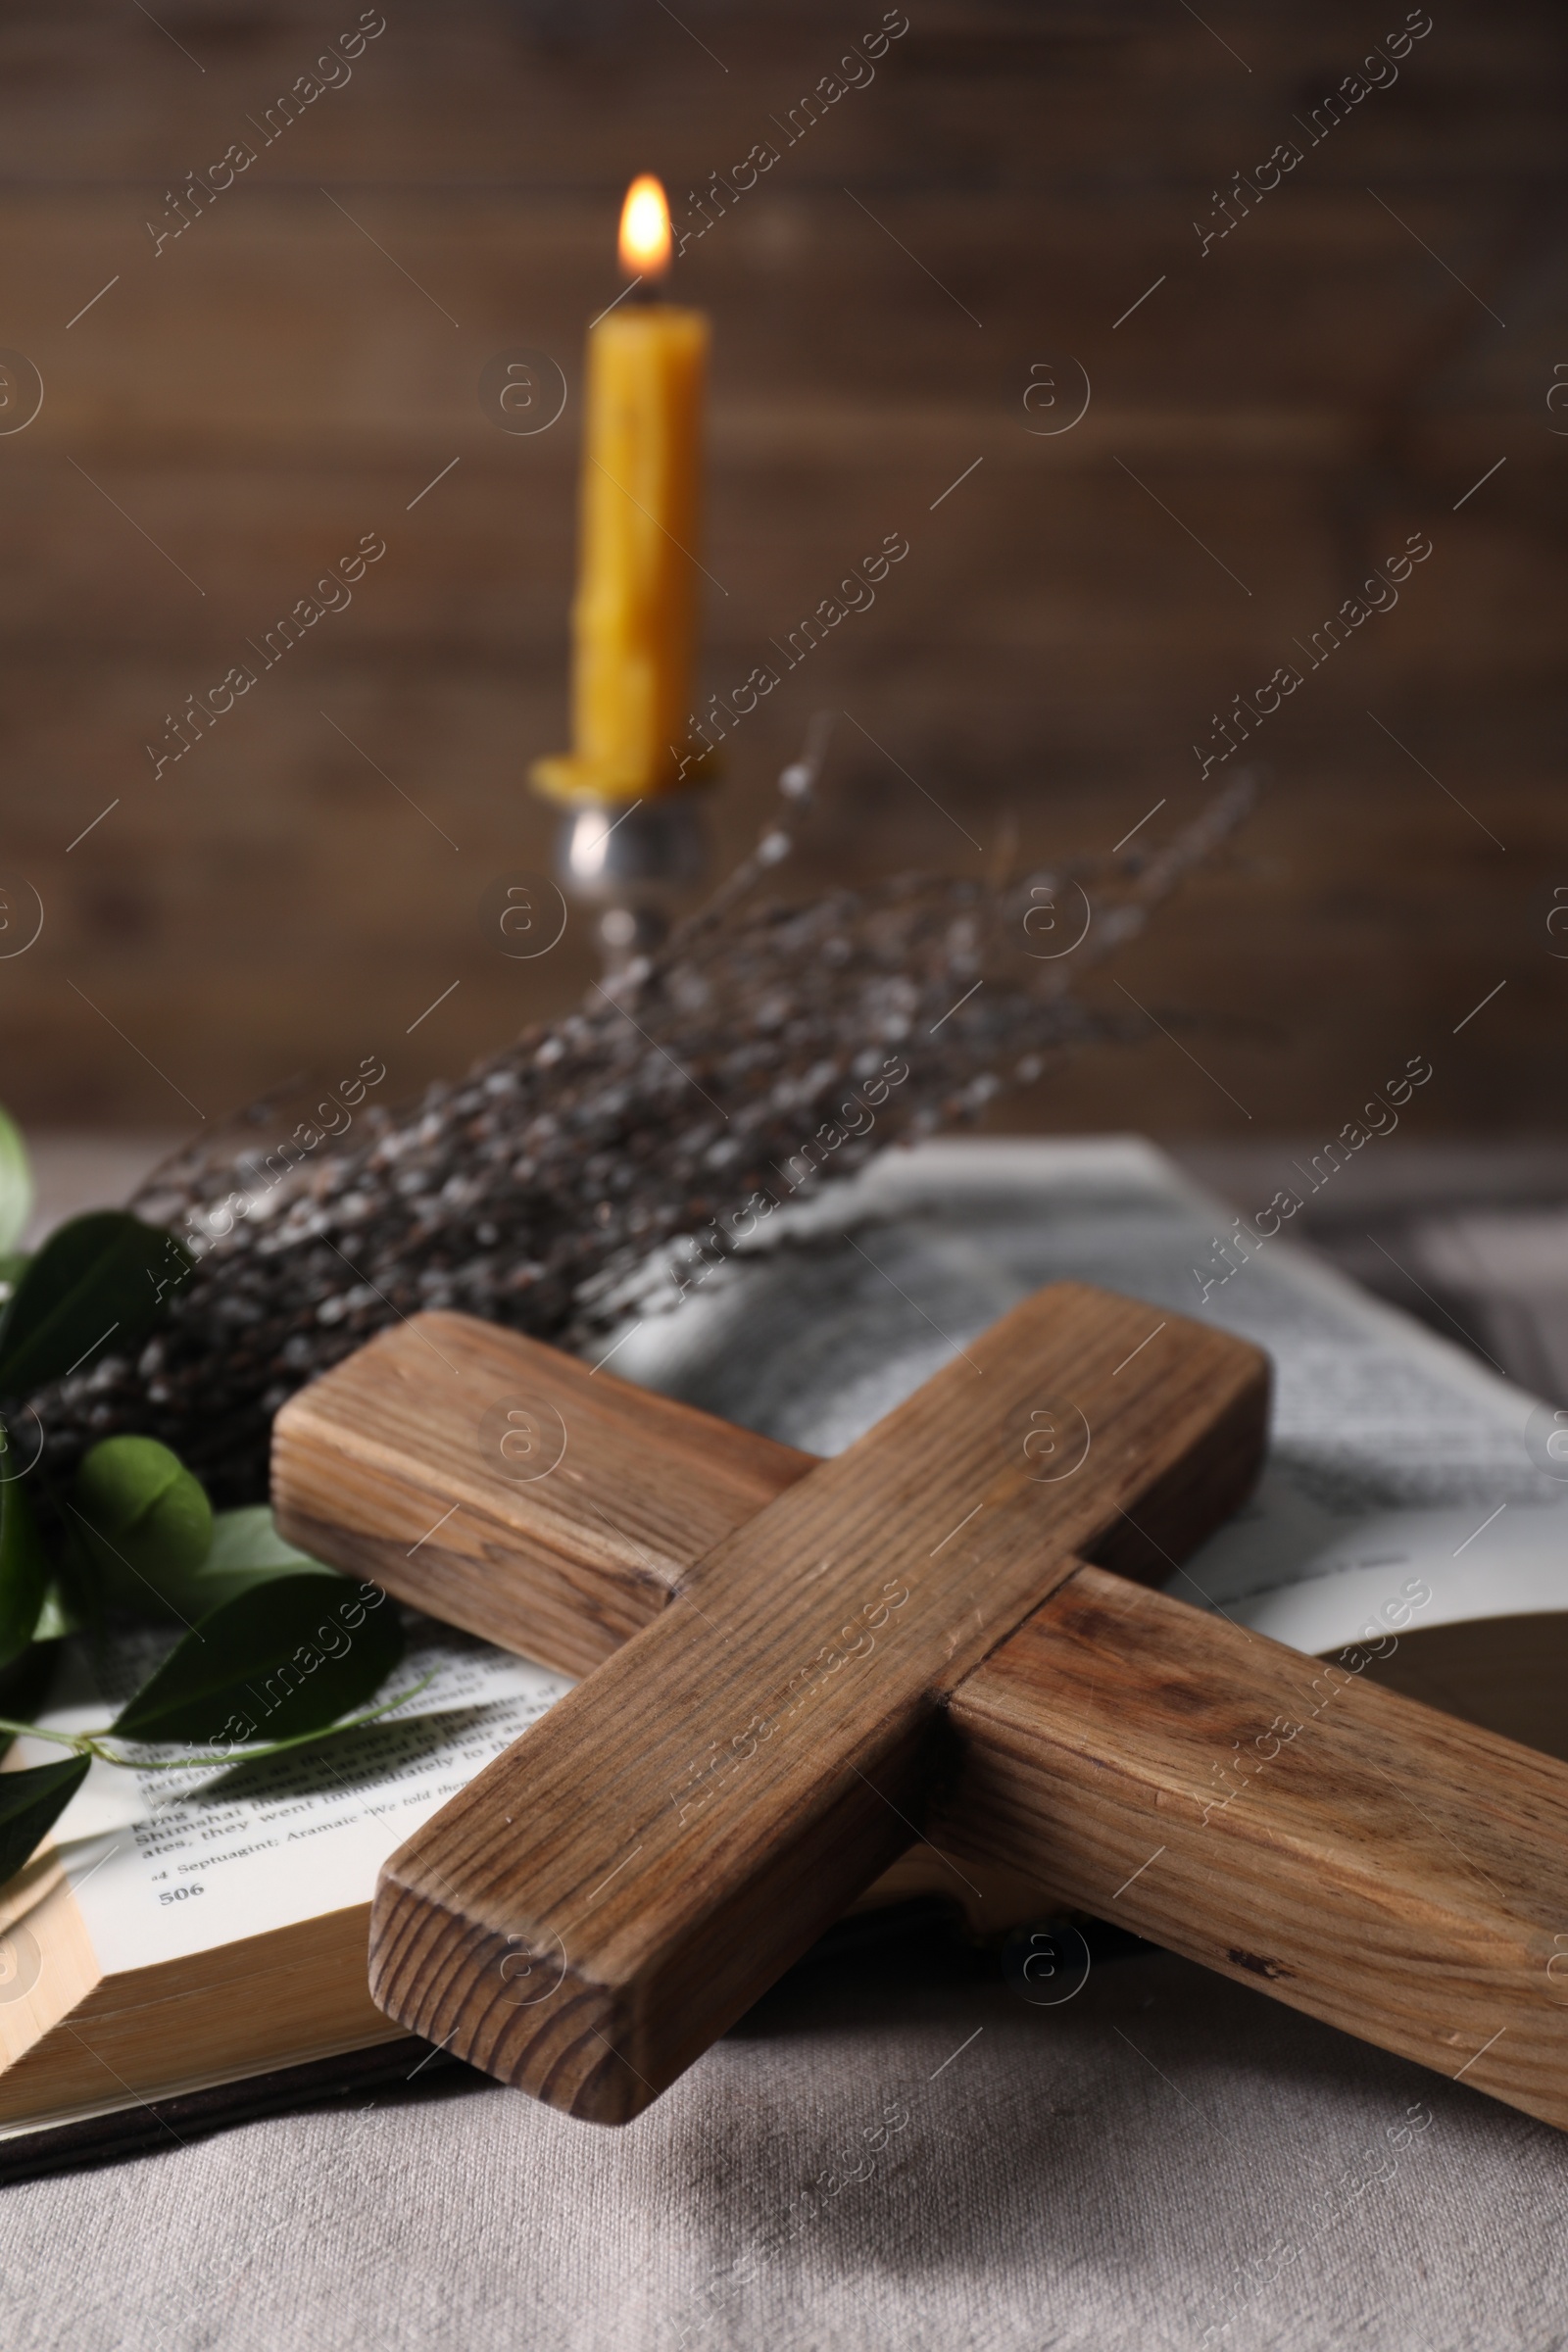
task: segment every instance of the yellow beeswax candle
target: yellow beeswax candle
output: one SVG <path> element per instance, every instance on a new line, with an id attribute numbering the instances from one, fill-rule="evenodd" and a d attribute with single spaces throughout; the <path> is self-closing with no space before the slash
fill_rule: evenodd
<path id="1" fill-rule="evenodd" d="M 634 298 L 606 314 L 589 332 L 579 580 L 572 612 L 572 752 L 534 762 L 531 779 L 545 795 L 561 801 L 631 802 L 675 788 L 688 730 L 698 613 L 701 429 L 709 326 L 702 312 Z M 668 214 L 657 181 L 642 180 L 629 193 L 622 223 L 622 262 L 646 277 L 668 259 Z"/>

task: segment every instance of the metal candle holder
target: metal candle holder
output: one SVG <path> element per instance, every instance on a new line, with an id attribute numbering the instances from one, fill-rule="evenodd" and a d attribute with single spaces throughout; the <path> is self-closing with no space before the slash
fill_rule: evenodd
<path id="1" fill-rule="evenodd" d="M 669 932 L 680 898 L 707 875 L 710 844 L 706 790 L 654 796 L 628 806 L 588 802 L 571 808 L 564 821 L 557 843 L 557 876 L 571 898 L 597 910 L 596 930 L 606 974 L 613 973 L 638 956 L 656 952 Z"/>

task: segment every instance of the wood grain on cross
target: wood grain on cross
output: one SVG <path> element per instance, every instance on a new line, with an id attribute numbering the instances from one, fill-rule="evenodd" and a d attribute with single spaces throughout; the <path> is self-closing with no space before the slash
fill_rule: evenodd
<path id="1" fill-rule="evenodd" d="M 1568 2041 L 1550 1970 L 1568 1922 L 1568 1768 L 1129 1582 L 1161 1574 L 1244 1498 L 1262 1455 L 1268 1390 L 1266 1359 L 1226 1334 L 1065 1283 L 1027 1299 L 838 1458 L 821 1463 L 486 1325 L 439 1313 L 385 1335 L 287 1404 L 276 1425 L 273 1499 L 294 1541 L 440 1616 L 584 1680 L 390 1858 L 370 1930 L 371 1991 L 398 2021 L 572 2114 L 622 2123 L 648 2105 L 912 1839 L 1019 1870 L 1082 1905 L 1353 2033 L 1568 2128 Z"/>

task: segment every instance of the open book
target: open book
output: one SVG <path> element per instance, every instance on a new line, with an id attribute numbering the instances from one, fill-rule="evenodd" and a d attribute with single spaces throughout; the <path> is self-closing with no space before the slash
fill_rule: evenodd
<path id="1" fill-rule="evenodd" d="M 679 1308 L 627 1329 L 613 1370 L 803 1447 L 831 1454 L 853 1441 L 976 1333 L 1040 1285 L 1069 1275 L 1220 1323 L 1268 1348 L 1279 1376 L 1271 1459 L 1255 1498 L 1172 1580 L 1180 1595 L 1319 1654 L 1355 1646 L 1364 1670 L 1515 1737 L 1567 1753 L 1560 1666 L 1568 1621 L 1568 1485 L 1559 1485 L 1548 1408 L 1277 1239 L 1247 1229 L 1142 1143 L 943 1142 L 886 1155 L 857 1179 L 771 1222 L 770 1245 L 691 1284 Z M 0 1898 L 0 2139 L 403 2036 L 370 2003 L 365 1983 L 368 1909 L 380 1862 L 565 1690 L 566 1679 L 427 1621 L 417 1621 L 398 1688 L 434 1676 L 407 1712 L 317 1748 L 231 1770 L 115 1772 L 96 1764 L 45 1848 Z M 66 1729 L 101 1722 L 151 1662 L 136 1639 L 90 1679 L 85 1653 L 72 1655 L 48 1721 Z M 953 1883 L 937 1857 L 917 1847 L 872 1892 L 879 1902 Z M 1050 1897 L 1013 1885 L 987 1905 L 989 1927 L 1041 1912 Z M 23 1740 L 10 1761 L 26 1765 L 59 1753 Z"/>

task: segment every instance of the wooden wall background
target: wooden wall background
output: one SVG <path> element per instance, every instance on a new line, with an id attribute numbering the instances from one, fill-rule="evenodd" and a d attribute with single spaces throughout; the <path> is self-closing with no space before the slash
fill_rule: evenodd
<path id="1" fill-rule="evenodd" d="M 1025 855 L 1111 844 L 1162 798 L 1153 832 L 1199 805 L 1194 741 L 1239 690 L 1250 694 L 1413 530 L 1434 555 L 1257 737 L 1272 783 L 1242 847 L 1120 968 L 1144 1004 L 1206 1016 L 1195 1063 L 1165 1041 L 1082 1062 L 1007 1113 L 1012 1122 L 1232 1135 L 1334 1129 L 1411 1053 L 1432 1056 L 1425 1131 L 1559 1130 L 1568 1118 L 1567 969 L 1545 920 L 1568 872 L 1563 768 L 1564 493 L 1568 382 L 1561 13 L 1546 0 L 1434 0 L 1431 33 L 1229 236 L 1202 255 L 1194 225 L 1406 16 L 1398 0 L 1214 0 L 1202 23 L 1177 2 L 959 6 L 908 0 L 909 31 L 680 264 L 680 291 L 714 313 L 708 683 L 727 687 L 890 529 L 912 543 L 871 612 L 847 622 L 740 735 L 719 813 L 726 845 L 745 841 L 814 708 L 844 708 L 810 869 L 820 877 L 977 860 L 944 805 L 990 857 L 1014 823 Z M 612 225 L 630 172 L 658 169 L 675 199 L 738 163 L 882 10 L 658 0 L 393 0 L 351 75 L 264 148 L 251 126 L 359 11 L 285 0 L 64 0 L 0 23 L 0 341 L 41 371 L 42 413 L 0 440 L 0 866 L 19 938 L 31 886 L 46 911 L 37 944 L 0 963 L 0 1096 L 33 1121 L 165 1126 L 220 1112 L 307 1066 L 329 1076 L 378 1053 L 403 1092 L 573 1000 L 591 967 L 576 930 L 538 964 L 506 963 L 481 942 L 476 907 L 495 874 L 548 864 L 551 819 L 521 787 L 528 757 L 563 745 L 582 327 L 613 291 Z M 387 555 L 196 751 L 155 780 L 145 745 L 367 531 Z M 485 361 L 519 345 L 554 354 L 570 389 L 560 423 L 531 438 L 497 430 L 475 393 Z M 144 223 L 241 138 L 258 161 L 158 252 Z M 1054 364 L 1064 404 L 1076 358 L 1093 389 L 1082 422 L 1049 435 L 1023 406 L 1032 368 Z"/>

